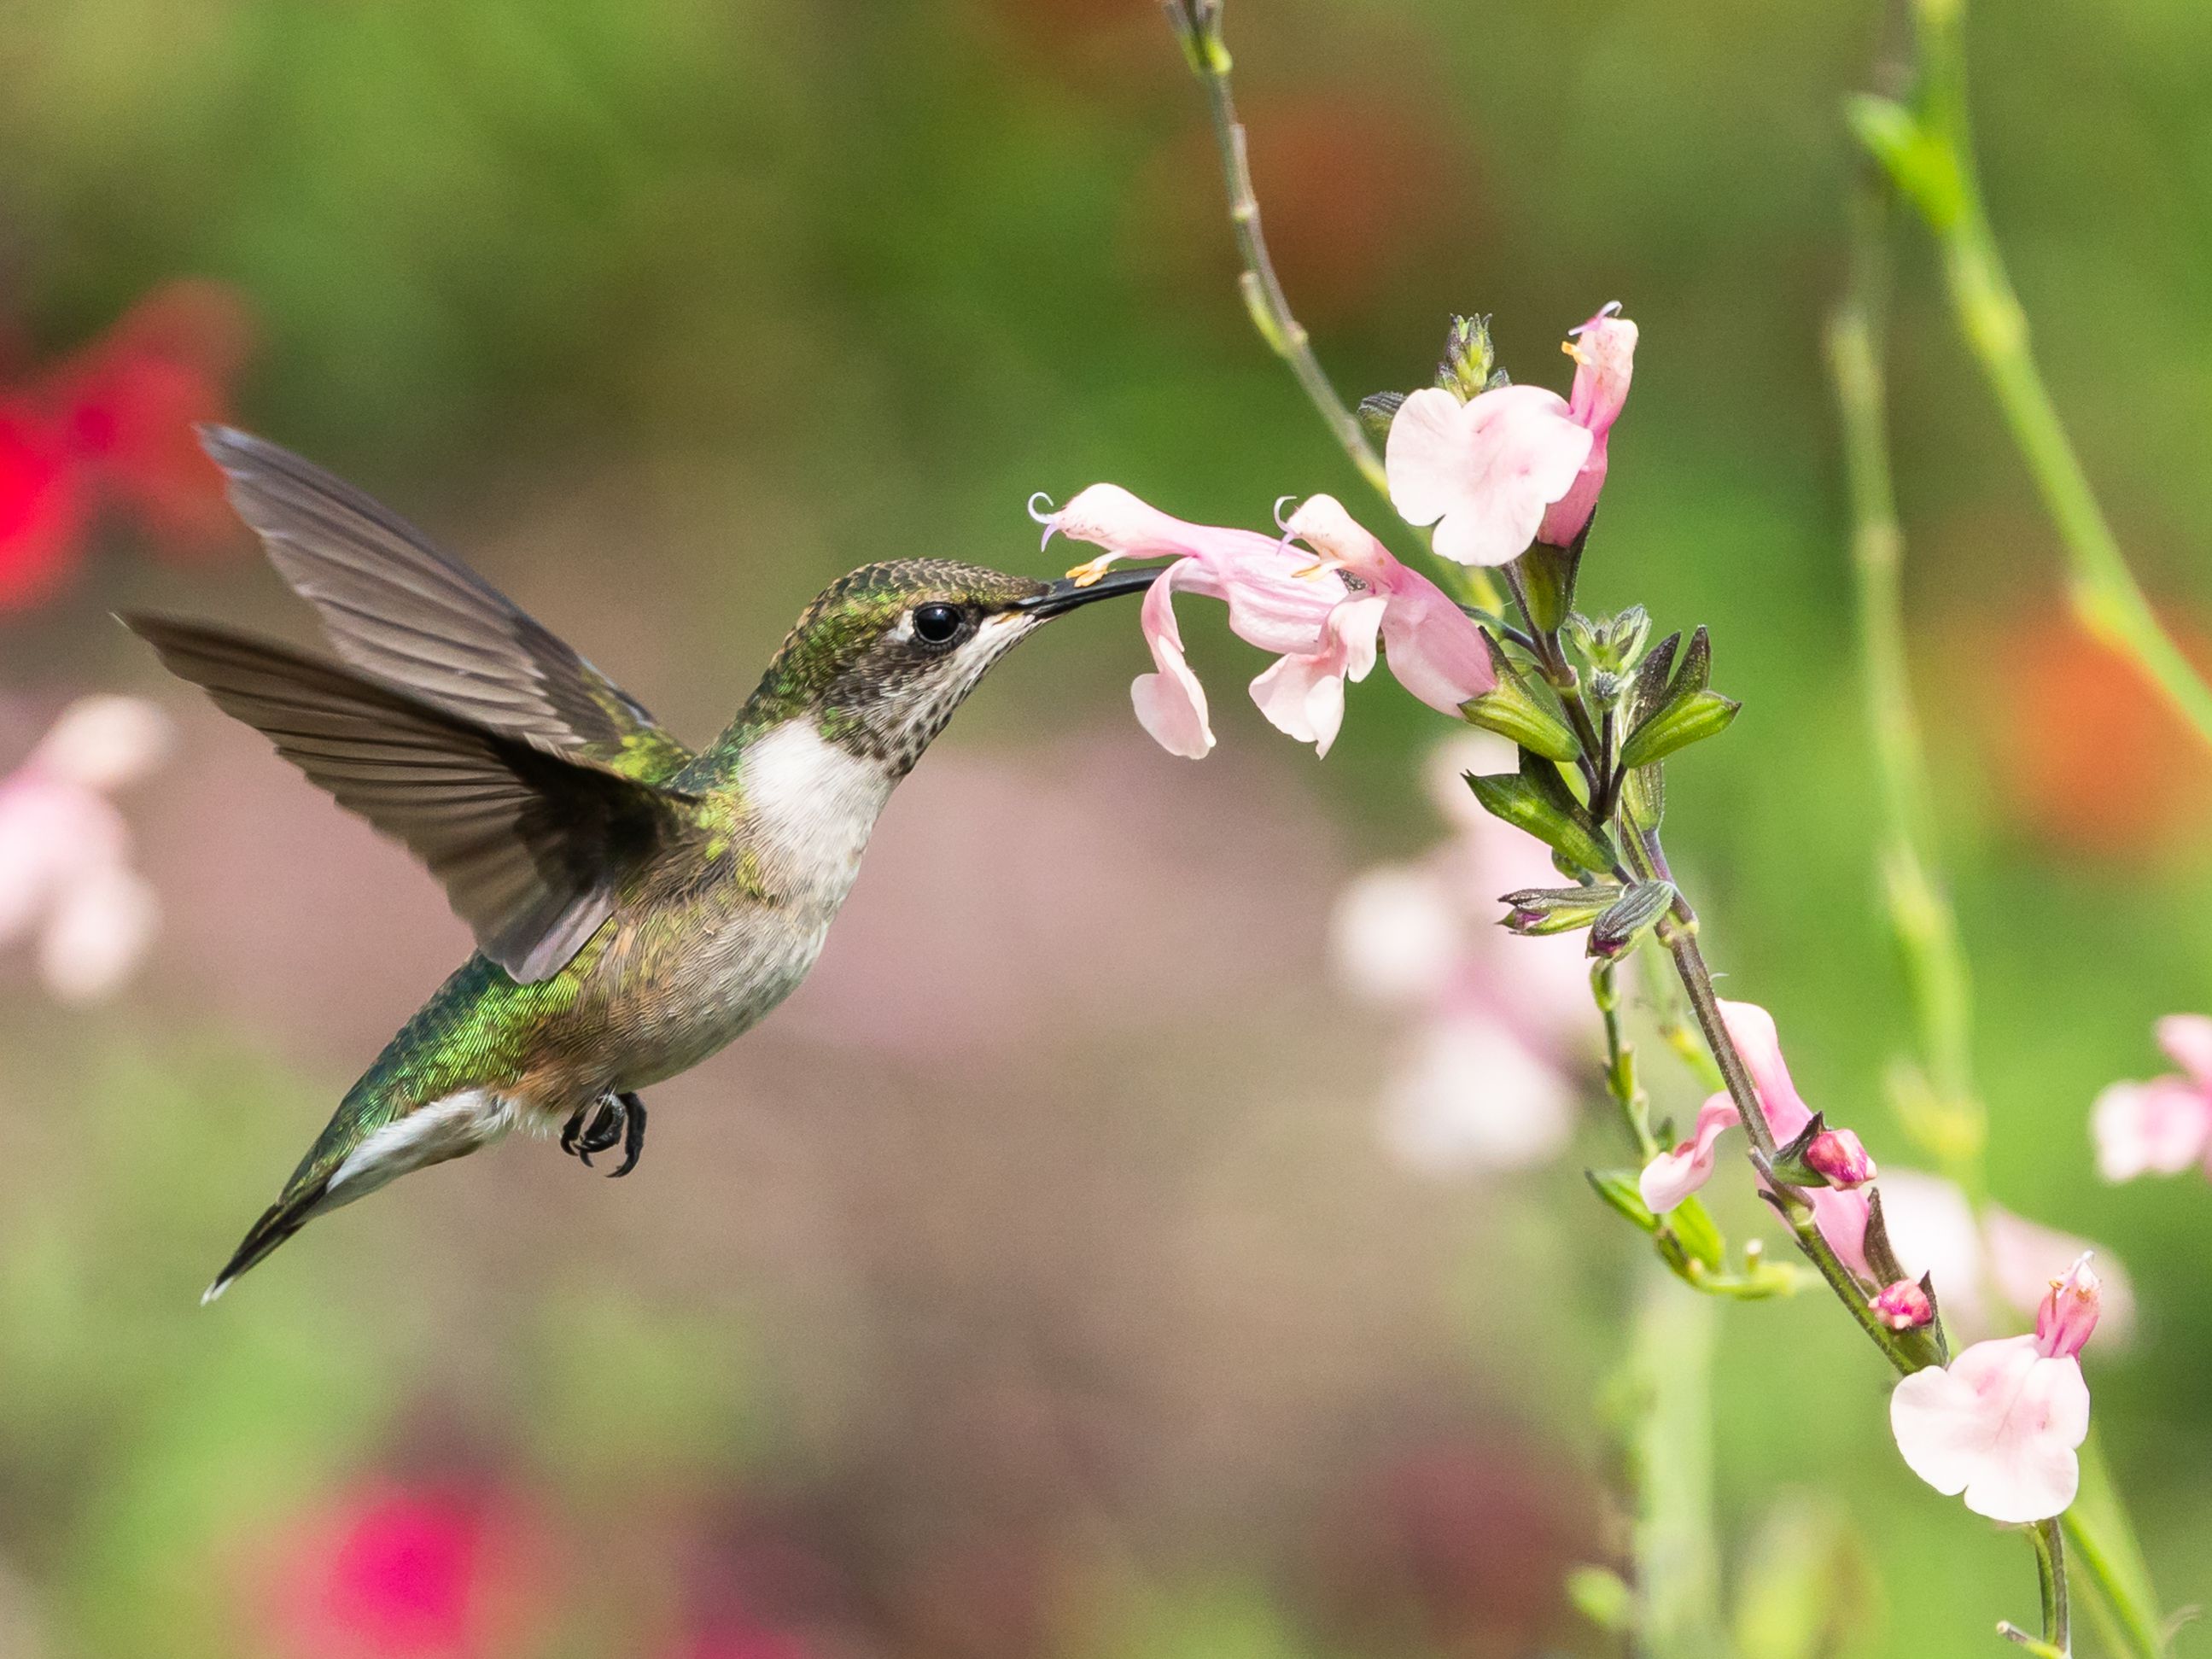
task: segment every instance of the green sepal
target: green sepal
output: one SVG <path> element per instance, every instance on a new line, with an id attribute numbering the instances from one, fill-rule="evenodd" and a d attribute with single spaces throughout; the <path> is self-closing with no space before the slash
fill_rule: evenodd
<path id="1" fill-rule="evenodd" d="M 1679 631 L 1667 636 L 1650 649 L 1639 664 L 1629 705 L 1629 713 L 1632 726 L 1661 706 L 1665 702 L 1676 656 L 1682 637 Z"/>
<path id="2" fill-rule="evenodd" d="M 1648 1235 L 1658 1232 L 1660 1219 L 1651 1212 L 1641 1196 L 1637 1171 L 1620 1170 L 1586 1170 L 1584 1177 L 1600 1199 Z"/>
<path id="3" fill-rule="evenodd" d="M 1467 774 L 1468 782 L 1486 811 L 1535 836 L 1578 868 L 1600 874 L 1613 871 L 1618 860 L 1606 835 L 1570 790 L 1554 763 L 1523 747 L 1519 773 L 1480 776 Z"/>
<path id="4" fill-rule="evenodd" d="M 1488 630 L 1480 630 L 1495 674 L 1494 688 L 1462 705 L 1462 714 L 1469 722 L 1511 738 L 1517 745 L 1556 762 L 1571 762 L 1580 755 L 1580 744 L 1547 690 L 1539 694 L 1518 672 Z"/>
<path id="5" fill-rule="evenodd" d="M 1692 1194 L 1661 1219 L 1662 1226 L 1670 1233 L 1689 1259 L 1716 1273 L 1724 1267 L 1726 1249 L 1724 1237 L 1699 1199 Z"/>
<path id="6" fill-rule="evenodd" d="M 1741 704 L 1718 693 L 1702 689 L 1686 696 L 1676 696 L 1637 726 L 1622 747 L 1621 763 L 1632 769 L 1650 765 L 1691 744 L 1718 734 L 1727 727 L 1741 710 Z"/>
<path id="7" fill-rule="evenodd" d="M 1436 386 L 1453 393 L 1463 404 L 1486 391 L 1495 364 L 1495 355 L 1489 327 L 1490 318 L 1487 314 L 1453 316 L 1449 327 L 1444 350 L 1437 368 Z"/>
<path id="8" fill-rule="evenodd" d="M 1671 701 L 1706 689 L 1710 684 L 1711 650 L 1709 632 L 1704 625 L 1694 628 L 1668 685 L 1668 696 Z"/>
<path id="9" fill-rule="evenodd" d="M 1399 410 L 1406 400 L 1407 394 L 1393 390 L 1371 394 L 1361 399 L 1356 409 L 1358 417 L 1371 435 L 1377 439 L 1386 439 Z"/>
<path id="10" fill-rule="evenodd" d="M 1626 954 L 1669 909 L 1677 896 L 1673 884 L 1663 879 L 1637 882 L 1592 922 L 1587 953 L 1593 957 L 1614 960 Z"/>
<path id="11" fill-rule="evenodd" d="M 1548 936 L 1587 927 L 1615 905 L 1626 890 L 1610 883 L 1557 889 L 1525 889 L 1505 894 L 1500 901 L 1509 906 L 1509 913 L 1501 923 L 1510 931 L 1523 936 Z"/>
<path id="12" fill-rule="evenodd" d="M 1513 566 L 1529 623 L 1540 634 L 1556 634 L 1571 614 L 1584 537 L 1578 536 L 1572 548 L 1559 548 L 1540 542 L 1534 544 Z"/>
<path id="13" fill-rule="evenodd" d="M 1621 804 L 1631 824 L 1639 831 L 1655 831 L 1662 826 L 1665 807 L 1665 787 L 1663 769 L 1656 765 L 1630 769 L 1626 775 L 1621 793 Z"/>

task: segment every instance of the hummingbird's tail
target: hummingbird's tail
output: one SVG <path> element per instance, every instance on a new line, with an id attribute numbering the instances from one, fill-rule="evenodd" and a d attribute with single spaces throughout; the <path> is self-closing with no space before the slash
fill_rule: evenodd
<path id="1" fill-rule="evenodd" d="M 203 1306 L 220 1297 L 235 1279 L 258 1264 L 304 1226 L 323 1205 L 330 1184 L 327 1176 L 289 1191 L 261 1215 L 201 1298 Z"/>

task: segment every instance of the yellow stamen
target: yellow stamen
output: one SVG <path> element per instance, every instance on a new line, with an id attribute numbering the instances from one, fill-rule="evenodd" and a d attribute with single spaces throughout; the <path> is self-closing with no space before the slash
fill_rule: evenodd
<path id="1" fill-rule="evenodd" d="M 1079 586 L 1088 586 L 1103 579 L 1109 572 L 1115 555 L 1108 554 L 1087 562 L 1067 571 L 1066 575 Z"/>

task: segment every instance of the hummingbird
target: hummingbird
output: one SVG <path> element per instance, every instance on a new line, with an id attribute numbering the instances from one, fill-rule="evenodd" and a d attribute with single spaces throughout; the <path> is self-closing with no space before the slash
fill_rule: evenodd
<path id="1" fill-rule="evenodd" d="M 753 1027 L 800 983 L 817 957 L 889 796 L 992 665 L 1045 621 L 1098 599 L 1144 590 L 1164 566 L 1048 582 L 945 559 L 912 556 L 862 566 L 830 585 L 806 607 L 727 728 L 704 749 L 691 750 L 574 650 L 416 528 L 346 483 L 276 444 L 226 428 L 201 428 L 202 444 L 227 476 L 228 498 L 283 577 L 313 608 L 337 661 L 211 623 L 146 613 L 120 618 L 174 672 L 265 737 L 313 783 L 426 863 L 477 945 L 376 1057 L 202 1297 L 210 1302 L 316 1216 L 360 1199 L 405 1173 L 470 1153 L 520 1127 L 551 1132 L 584 1164 L 621 1146 L 617 1177 L 636 1167 L 647 1121 L 641 1091 L 696 1065 Z"/>

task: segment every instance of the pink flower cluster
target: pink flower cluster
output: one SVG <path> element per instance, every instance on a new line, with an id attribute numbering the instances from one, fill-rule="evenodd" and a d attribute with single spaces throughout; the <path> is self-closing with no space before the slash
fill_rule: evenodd
<path id="1" fill-rule="evenodd" d="M 130 830 L 110 797 L 158 765 L 169 743 L 167 720 L 152 705 L 134 698 L 96 695 L 70 705 L 29 757 L 0 783 L 0 947 L 32 940 L 39 973 L 53 996 L 68 1002 L 94 1001 L 120 987 L 141 958 L 157 927 L 159 908 L 152 888 L 130 865 Z"/>
<path id="2" fill-rule="evenodd" d="M 1200 759 L 1214 745 L 1204 690 L 1187 661 L 1171 600 L 1177 590 L 1226 602 L 1232 631 L 1278 659 L 1250 684 L 1251 695 L 1273 725 L 1325 754 L 1342 724 L 1346 683 L 1364 679 L 1382 651 L 1402 686 L 1447 714 L 1495 684 L 1486 652 L 1474 622 L 1429 579 L 1405 565 L 1330 495 L 1311 496 L 1281 525 L 1279 537 L 1176 520 L 1115 484 L 1089 486 L 1057 511 L 1032 511 L 1047 529 L 1106 550 L 1073 574 L 1096 576 L 1118 559 L 1167 557 L 1176 561 L 1145 595 L 1140 623 L 1157 667 L 1132 685 L 1133 701 L 1143 727 L 1170 753 Z M 1519 556 L 1539 537 L 1565 545 L 1586 529 L 1606 473 L 1607 436 L 1626 401 L 1638 331 L 1608 307 L 1577 331 L 1567 349 L 1577 363 L 1571 399 L 1536 386 L 1500 386 L 1466 399 L 1442 387 L 1413 392 L 1398 410 L 1386 447 L 1385 470 L 1393 504 L 1411 524 L 1434 526 L 1433 551 L 1463 564 L 1501 564 Z"/>
<path id="3" fill-rule="evenodd" d="M 2159 1044 L 2182 1071 L 2147 1080 L 2113 1083 L 2100 1094 L 2093 1109 L 2092 1127 L 2100 1170 L 2106 1181 L 2118 1182 L 2148 1174 L 2172 1174 L 2197 1165 L 2212 1177 L 2212 1018 L 2177 1013 L 2160 1019 L 2155 1026 Z"/>
<path id="4" fill-rule="evenodd" d="M 1474 732 L 1441 745 L 1427 769 L 1434 800 L 1455 834 L 1418 862 L 1375 868 L 1356 878 L 1338 898 L 1332 933 L 1338 977 L 1359 997 L 1407 1020 L 1406 1030 L 1382 1085 L 1382 1125 L 1385 1146 L 1403 1164 L 1425 1174 L 1448 1175 L 1534 1164 L 1559 1152 L 1571 1133 L 1577 1090 L 1571 1065 L 1589 1036 L 1588 966 L 1579 940 L 1570 935 L 1516 939 L 1495 925 L 1495 893 L 1558 880 L 1540 843 L 1483 811 L 1465 786 L 1462 775 L 1510 768 L 1513 747 L 1503 738 Z"/>

